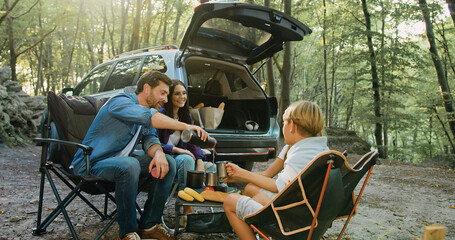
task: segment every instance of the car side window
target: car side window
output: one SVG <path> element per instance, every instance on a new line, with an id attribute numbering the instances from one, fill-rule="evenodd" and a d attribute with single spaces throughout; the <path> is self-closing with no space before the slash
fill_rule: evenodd
<path id="1" fill-rule="evenodd" d="M 81 82 L 77 85 L 73 94 L 82 96 L 92 94 L 99 92 L 100 87 L 112 64 L 107 64 L 99 67 L 95 69 Z"/>
<path id="2" fill-rule="evenodd" d="M 142 59 L 140 58 L 136 58 L 134 59 L 130 59 L 119 61 L 116 65 L 105 86 L 103 90 L 104 91 L 119 89 L 123 89 L 124 87 L 133 85 L 133 81 L 139 69 Z"/>
<path id="3" fill-rule="evenodd" d="M 231 92 L 235 92 L 243 89 L 247 87 L 247 86 L 243 80 L 236 74 L 234 73 L 226 72 L 225 74 L 228 81 Z"/>
<path id="4" fill-rule="evenodd" d="M 198 73 L 194 74 L 188 75 L 189 85 L 193 87 L 194 88 L 204 89 L 205 86 L 210 79 L 213 78 L 214 74 L 212 73 Z"/>
<path id="5" fill-rule="evenodd" d="M 141 70 L 141 75 L 148 71 L 152 70 L 159 71 L 163 73 L 164 73 L 167 71 L 167 67 L 164 58 L 160 55 L 149 55 L 151 56 L 147 56 L 144 62 L 143 66 Z"/>

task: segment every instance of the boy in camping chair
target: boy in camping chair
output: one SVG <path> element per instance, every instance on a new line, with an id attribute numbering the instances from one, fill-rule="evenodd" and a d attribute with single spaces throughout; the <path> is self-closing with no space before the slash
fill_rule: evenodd
<path id="1" fill-rule="evenodd" d="M 142 75 L 137 84 L 136 93 L 123 93 L 109 99 L 99 111 L 89 129 L 82 143 L 94 149 L 90 156 L 90 174 L 115 182 L 115 199 L 117 204 L 119 231 L 119 239 L 139 239 L 143 238 L 166 239 L 172 239 L 171 235 L 159 224 L 166 200 L 169 194 L 174 178 L 176 170 L 174 159 L 163 153 L 155 128 L 162 128 L 180 130 L 190 129 L 196 131 L 203 140 L 207 139 L 209 134 L 199 127 L 177 121 L 157 112 L 160 107 L 166 102 L 169 91 L 169 87 L 172 83 L 168 76 L 156 71 L 150 71 Z M 140 174 L 150 174 L 154 177 L 148 190 L 148 198 L 145 204 L 143 213 L 139 222 L 139 229 L 137 229 L 136 202 Z M 76 174 L 86 174 L 86 162 L 81 148 L 74 156 L 71 166 Z M 132 157 L 131 154 L 140 139 L 146 154 L 142 156 Z M 141 236 L 136 235 L 137 230 Z"/>
<path id="2" fill-rule="evenodd" d="M 236 165 L 231 163 L 227 165 L 227 170 L 229 177 L 224 181 L 229 182 L 241 181 L 250 183 L 244 189 L 243 195 L 237 194 L 231 194 L 226 197 L 223 206 L 227 217 L 234 230 L 240 239 L 256 239 L 252 229 L 244 220 L 245 216 L 252 214 L 258 211 L 271 200 L 309 163 L 320 153 L 329 150 L 327 146 L 327 138 L 322 135 L 324 124 L 323 116 L 317 104 L 307 101 L 299 101 L 289 106 L 283 115 L 283 133 L 285 141 L 285 146 L 273 164 L 264 173 L 254 173 L 241 168 Z M 278 175 L 277 179 L 272 179 L 277 173 Z"/>

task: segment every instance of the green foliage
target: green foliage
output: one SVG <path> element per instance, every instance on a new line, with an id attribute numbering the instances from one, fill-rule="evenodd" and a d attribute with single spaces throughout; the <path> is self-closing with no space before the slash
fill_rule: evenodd
<path id="1" fill-rule="evenodd" d="M 383 124 L 388 141 L 386 148 L 390 158 L 406 161 L 420 161 L 444 152 L 449 143 L 438 117 L 446 126 L 448 117 L 443 106 L 437 78 L 429 52 L 425 32 L 415 33 L 417 24 L 424 22 L 417 1 L 367 0 L 368 10 L 371 14 L 373 42 L 380 83 L 381 105 L 381 118 L 377 119 L 373 111 L 373 98 L 370 56 L 368 51 L 365 18 L 360 1 L 348 0 L 325 0 L 325 9 L 322 0 L 310 1 L 295 0 L 292 5 L 292 16 L 310 27 L 314 31 L 301 42 L 292 43 L 291 100 L 307 99 L 317 102 L 329 119 L 329 126 L 347 128 L 355 131 L 368 142 L 374 145 L 374 129 L 377 122 Z M 180 0 L 172 1 L 158 0 L 142 2 L 140 32 L 132 32 L 136 0 L 49 0 L 40 2 L 26 14 L 14 20 L 14 37 L 16 52 L 31 48 L 19 56 L 17 65 L 19 79 L 27 92 L 34 94 L 36 88 L 37 94 L 43 94 L 49 90 L 58 90 L 68 86 L 74 86 L 93 66 L 129 49 L 132 34 L 138 34 L 140 48 L 164 44 L 179 44 L 197 1 Z M 455 65 L 455 32 L 453 24 L 446 12 L 447 6 L 444 0 L 428 0 L 437 40 L 450 84 L 454 85 Z M 0 24 L 0 65 L 9 62 L 7 22 Z M 12 12 L 11 16 L 20 16 L 32 6 L 35 0 L 21 0 Z M 271 7 L 283 11 L 283 1 L 271 1 Z M 277 93 L 280 87 L 278 68 L 274 68 Z M 282 53 L 275 55 L 278 66 L 282 64 Z M 122 22 L 122 9 L 126 9 L 126 22 Z M 34 46 L 45 34 L 51 32 L 43 41 Z M 0 6 L 0 17 L 6 9 Z M 324 78 L 324 73 L 327 80 L 327 96 Z M 250 1 L 262 5 L 263 1 Z M 174 29 L 178 35 L 174 40 Z M 267 82 L 261 78 L 261 85 Z M 324 60 L 324 47 L 327 54 Z M 121 24 L 125 24 L 124 33 Z M 435 105 L 438 115 L 433 109 Z"/>

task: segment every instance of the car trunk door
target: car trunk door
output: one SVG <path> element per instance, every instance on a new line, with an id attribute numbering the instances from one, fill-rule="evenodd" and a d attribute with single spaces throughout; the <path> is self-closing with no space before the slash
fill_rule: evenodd
<path id="1" fill-rule="evenodd" d="M 266 58 L 270 57 L 275 53 L 283 49 L 283 43 L 289 41 L 298 41 L 302 40 L 304 36 L 311 33 L 311 29 L 296 19 L 284 13 L 266 7 L 240 2 L 210 2 L 199 5 L 195 8 L 193 16 L 184 36 L 180 47 L 183 51 L 192 50 L 200 52 L 209 55 L 246 64 L 253 64 Z"/>

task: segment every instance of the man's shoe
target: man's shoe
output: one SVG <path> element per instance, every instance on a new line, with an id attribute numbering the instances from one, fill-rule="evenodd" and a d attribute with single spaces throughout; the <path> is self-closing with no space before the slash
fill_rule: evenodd
<path id="1" fill-rule="evenodd" d="M 137 233 L 135 232 L 131 233 L 129 233 L 124 236 L 124 237 L 120 239 L 120 237 L 118 237 L 118 240 L 141 240 L 141 239 Z"/>
<path id="2" fill-rule="evenodd" d="M 166 240 L 170 240 L 174 239 L 174 238 L 173 234 L 169 233 L 161 224 L 157 224 L 151 228 L 147 229 L 139 229 L 139 234 L 142 239 L 151 239 Z"/>

